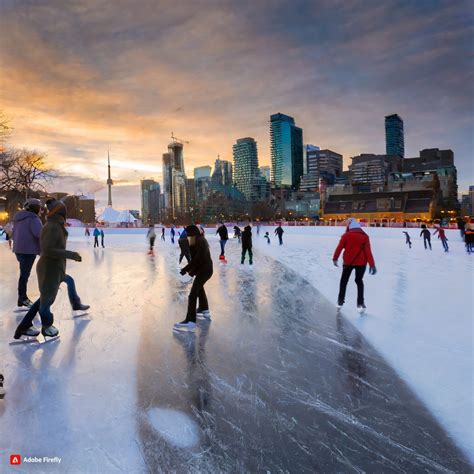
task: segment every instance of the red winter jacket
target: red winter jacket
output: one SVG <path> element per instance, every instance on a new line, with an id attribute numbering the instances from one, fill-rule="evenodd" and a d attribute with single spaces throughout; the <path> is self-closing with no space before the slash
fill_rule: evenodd
<path id="1" fill-rule="evenodd" d="M 361 266 L 369 264 L 370 267 L 375 267 L 375 264 L 373 256 L 371 252 L 370 241 L 368 236 L 361 228 L 357 228 L 348 231 L 343 234 L 337 247 L 334 253 L 333 260 L 337 260 L 344 248 L 343 261 L 343 265 L 350 265 Z"/>

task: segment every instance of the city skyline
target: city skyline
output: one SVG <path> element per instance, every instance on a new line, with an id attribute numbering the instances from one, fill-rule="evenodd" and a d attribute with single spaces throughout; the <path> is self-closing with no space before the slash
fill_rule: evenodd
<path id="1" fill-rule="evenodd" d="M 193 167 L 213 164 L 218 154 L 224 160 L 232 161 L 232 145 L 238 137 L 251 136 L 259 143 L 259 165 L 270 165 L 269 115 L 280 112 L 292 116 L 303 130 L 305 142 L 339 151 L 343 156 L 346 170 L 351 157 L 364 153 L 385 153 L 384 116 L 398 113 L 405 121 L 405 157 L 415 157 L 422 148 L 452 149 L 456 157 L 460 192 L 465 192 L 474 179 L 472 169 L 472 90 L 472 63 L 467 54 L 471 36 L 469 3 L 432 2 L 400 6 L 399 2 L 299 2 L 285 5 L 265 2 L 197 6 L 191 3 L 158 8 L 156 2 L 140 1 L 140 9 L 123 2 L 77 2 L 69 6 L 49 0 L 37 6 L 5 1 L 0 8 L 0 63 L 2 67 L 0 106 L 15 128 L 9 141 L 12 146 L 34 148 L 47 153 L 49 162 L 64 176 L 53 185 L 55 191 L 92 192 L 103 206 L 107 200 L 107 180 L 106 152 L 110 148 L 114 185 L 114 202 L 119 207 L 140 208 L 139 180 L 152 177 L 161 182 L 161 156 L 171 139 L 171 131 L 191 143 L 184 147 L 187 175 L 192 176 Z"/>

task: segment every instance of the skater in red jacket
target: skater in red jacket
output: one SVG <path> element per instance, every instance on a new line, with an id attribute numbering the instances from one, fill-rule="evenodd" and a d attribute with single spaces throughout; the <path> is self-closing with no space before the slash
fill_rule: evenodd
<path id="1" fill-rule="evenodd" d="M 370 241 L 368 236 L 362 229 L 359 222 L 353 218 L 349 218 L 346 232 L 343 234 L 337 247 L 334 253 L 333 260 L 334 265 L 338 267 L 338 258 L 344 248 L 343 261 L 343 269 L 340 282 L 340 287 L 338 299 L 338 308 L 341 308 L 345 301 L 345 296 L 347 284 L 352 271 L 355 270 L 355 280 L 357 287 L 357 306 L 359 313 L 365 310 L 363 277 L 366 270 L 367 262 L 369 265 L 369 274 L 376 275 L 376 269 L 374 259 L 371 252 Z"/>

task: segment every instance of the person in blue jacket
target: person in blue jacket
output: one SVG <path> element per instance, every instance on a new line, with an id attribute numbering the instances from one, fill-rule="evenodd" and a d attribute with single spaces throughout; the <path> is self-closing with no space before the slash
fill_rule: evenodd
<path id="1" fill-rule="evenodd" d="M 95 227 L 93 232 L 94 242 L 94 248 L 99 247 L 99 240 L 98 240 L 101 233 L 97 227 Z"/>

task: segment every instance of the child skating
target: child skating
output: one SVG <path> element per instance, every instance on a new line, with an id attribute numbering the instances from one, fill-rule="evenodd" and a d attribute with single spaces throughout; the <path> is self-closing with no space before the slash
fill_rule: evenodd
<path id="1" fill-rule="evenodd" d="M 189 243 L 191 256 L 191 261 L 180 271 L 181 275 L 188 274 L 195 277 L 191 289 L 188 300 L 188 308 L 185 320 L 175 324 L 173 328 L 176 331 L 191 332 L 195 332 L 196 324 L 196 317 L 209 320 L 210 314 L 208 302 L 204 286 L 206 282 L 210 279 L 213 273 L 213 263 L 211 257 L 208 243 L 204 236 L 196 225 L 191 225 L 186 227 L 187 238 Z M 198 302 L 198 308 L 195 307 Z"/>
<path id="2" fill-rule="evenodd" d="M 264 239 L 266 240 L 268 245 L 271 243 L 270 238 L 268 230 L 264 235 Z"/>
<path id="3" fill-rule="evenodd" d="M 409 247 L 411 250 L 411 244 L 412 246 L 410 235 L 409 236 L 408 232 L 404 231 L 403 232 L 405 235 L 406 239 L 406 243 Z"/>

